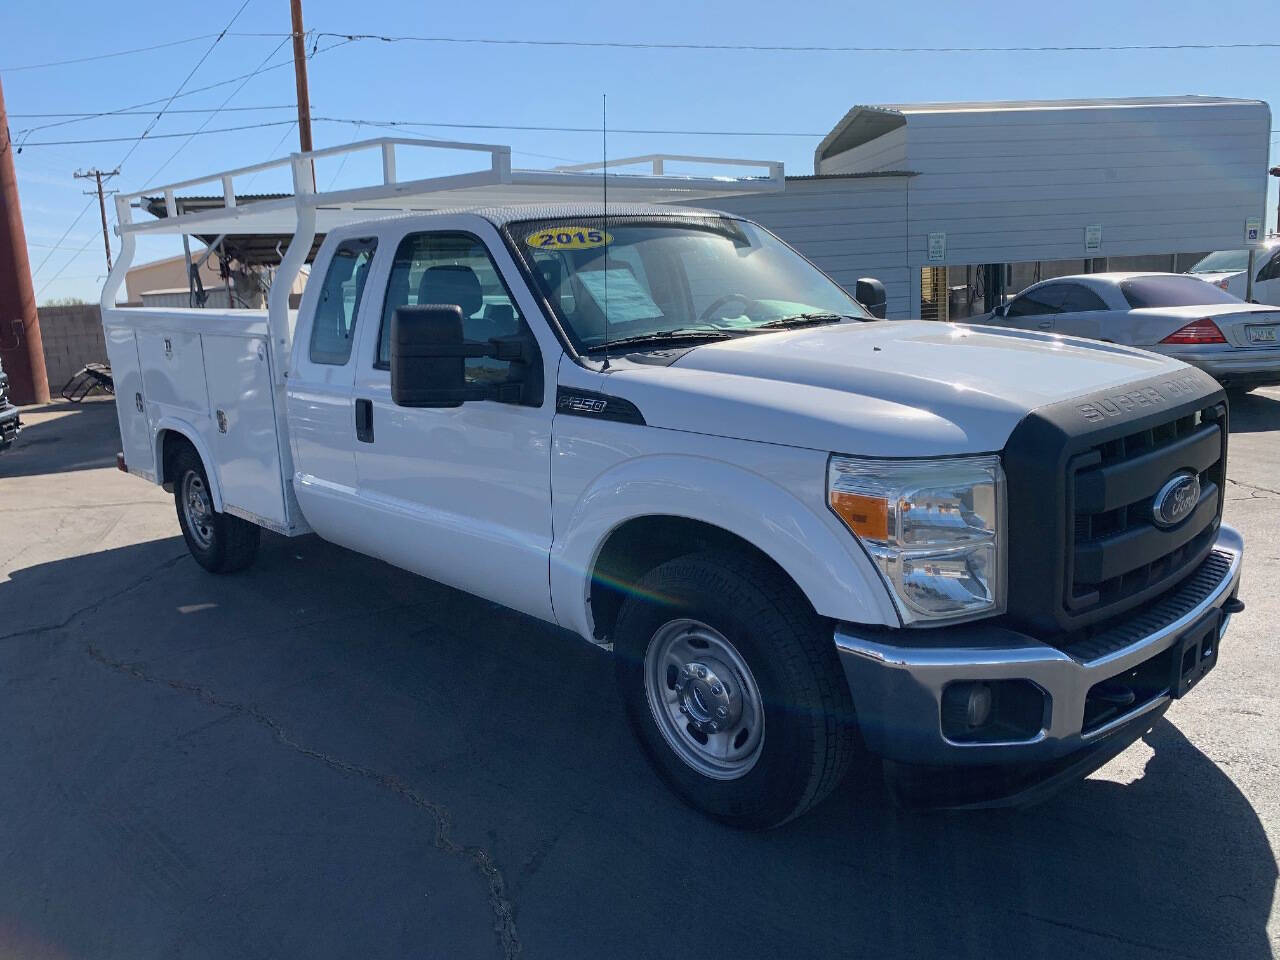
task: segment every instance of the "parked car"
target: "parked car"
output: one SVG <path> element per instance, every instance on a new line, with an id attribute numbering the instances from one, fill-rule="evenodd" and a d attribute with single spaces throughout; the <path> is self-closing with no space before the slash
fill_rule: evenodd
<path id="1" fill-rule="evenodd" d="M 0 365 L 0 451 L 7 450 L 13 443 L 21 429 L 21 423 L 18 409 L 10 402 L 8 378 Z"/>
<path id="2" fill-rule="evenodd" d="M 1175 358 L 1204 370 L 1230 389 L 1240 390 L 1280 383 L 1280 308 L 1249 303 L 1187 274 L 1151 273 L 1100 273 L 1055 278 L 1032 285 L 1002 307 L 972 322 L 1044 331 L 1138 347 Z"/>
<path id="3" fill-rule="evenodd" d="M 1246 298 L 1249 255 L 1248 249 L 1218 251 L 1209 254 L 1191 267 L 1188 273 L 1242 299 Z M 1260 303 L 1280 306 L 1280 238 L 1271 238 L 1261 247 L 1256 249 L 1254 266 L 1255 276 L 1252 299 Z"/>
<path id="4" fill-rule="evenodd" d="M 612 652 L 618 693 L 642 748 L 661 777 L 692 806 L 733 825 L 768 828 L 800 815 L 836 787 L 859 748 L 886 758 L 895 785 L 949 767 L 967 802 L 1023 803 L 1097 767 L 1143 734 L 1214 666 L 1230 615 L 1237 611 L 1244 542 L 1222 519 L 1228 432 L 1226 395 L 1210 376 L 1166 356 L 1033 332 L 876 319 L 831 279 L 761 226 L 732 215 L 675 206 L 545 202 L 575 190 L 596 197 L 596 180 L 551 171 L 524 175 L 537 202 L 364 219 L 371 207 L 450 207 L 446 189 L 496 186 L 509 204 L 520 178 L 497 152 L 492 171 L 399 184 L 391 155 L 384 185 L 314 194 L 307 154 L 292 157 L 296 195 L 287 201 L 224 206 L 216 230 L 298 225 L 266 310 L 117 309 L 114 300 L 139 230 L 191 231 L 182 217 L 131 226 L 131 201 L 175 189 L 167 185 L 117 198 L 124 248 L 101 298 L 127 470 L 172 489 L 180 528 L 197 563 L 222 575 L 251 565 L 263 526 L 288 537 L 308 532 L 558 625 Z M 295 318 L 286 295 L 313 243 L 320 211 L 326 234 Z M 682 198 L 701 181 L 654 179 Z"/>

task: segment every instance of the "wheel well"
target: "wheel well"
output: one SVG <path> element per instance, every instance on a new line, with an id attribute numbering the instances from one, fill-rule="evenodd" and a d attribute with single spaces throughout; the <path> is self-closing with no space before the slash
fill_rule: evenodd
<path id="1" fill-rule="evenodd" d="M 173 464 L 182 449 L 191 449 L 199 458 L 199 453 L 190 439 L 176 430 L 166 429 L 161 432 L 160 439 L 160 471 L 159 482 L 167 490 L 171 491 L 175 478 L 173 474 Z"/>
<path id="2" fill-rule="evenodd" d="M 684 517 L 653 515 L 631 519 L 618 526 L 608 536 L 596 559 L 591 576 L 589 602 L 595 638 L 603 640 L 612 635 L 623 601 L 645 575 L 663 563 L 688 554 L 710 549 L 726 549 L 757 556 L 770 566 L 807 601 L 804 593 L 785 570 L 754 544 L 731 532 L 711 524 Z"/>

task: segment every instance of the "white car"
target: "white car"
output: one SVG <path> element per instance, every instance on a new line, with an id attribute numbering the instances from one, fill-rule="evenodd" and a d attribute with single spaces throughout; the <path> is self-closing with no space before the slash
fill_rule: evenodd
<path id="1" fill-rule="evenodd" d="M 1138 347 L 1182 360 L 1207 372 L 1229 389 L 1247 390 L 1254 387 L 1280 383 L 1280 308 L 1245 302 L 1227 292 L 1185 274 L 1116 272 L 1069 276 L 1045 280 L 1026 289 L 1008 303 L 973 322 L 1058 333 Z"/>
<path id="2" fill-rule="evenodd" d="M 1188 273 L 1242 299 L 1246 298 L 1249 251 L 1245 249 L 1217 251 L 1209 254 L 1191 267 Z M 1260 303 L 1280 306 L 1280 238 L 1272 238 L 1255 252 L 1255 274 L 1252 299 Z"/>

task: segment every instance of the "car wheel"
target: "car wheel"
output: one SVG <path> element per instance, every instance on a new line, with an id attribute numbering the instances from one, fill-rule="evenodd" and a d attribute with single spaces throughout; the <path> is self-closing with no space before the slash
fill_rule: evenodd
<path id="1" fill-rule="evenodd" d="M 214 509 L 209 483 L 202 461 L 194 449 L 187 445 L 176 455 L 173 462 L 174 494 L 179 523 L 188 548 L 195 560 L 208 571 L 215 573 L 229 573 L 245 569 L 253 563 L 260 541 L 260 529 L 257 525 Z"/>
<path id="2" fill-rule="evenodd" d="M 776 827 L 812 808 L 838 785 L 854 753 L 856 740 L 852 701 L 835 652 L 830 625 L 815 615 L 802 594 L 778 570 L 760 559 L 712 550 L 668 561 L 646 575 L 621 608 L 615 639 L 616 676 L 629 720 L 654 769 L 681 798 L 706 814 L 736 826 L 754 828 Z"/>

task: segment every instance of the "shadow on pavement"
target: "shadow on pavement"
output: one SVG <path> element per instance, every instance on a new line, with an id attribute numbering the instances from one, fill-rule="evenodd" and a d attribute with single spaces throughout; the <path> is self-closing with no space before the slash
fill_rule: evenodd
<path id="1" fill-rule="evenodd" d="M 20 414 L 24 427 L 11 448 L 0 454 L 0 478 L 40 475 L 115 466 L 116 454 L 121 448 L 119 431 L 114 402 L 110 399 L 90 398 L 78 404 L 63 401 L 36 407 L 23 407 Z"/>
<path id="2" fill-rule="evenodd" d="M 614 695 L 609 657 L 557 629 L 314 539 L 272 538 L 251 572 L 221 579 L 203 573 L 172 538 L 17 570 L 0 587 L 0 625 L 26 594 L 65 584 L 39 629 L 0 642 L 0 945 L 40 943 L 74 956 L 504 956 L 496 927 L 505 915 L 523 957 L 1009 957 L 1271 957 L 1266 927 L 1277 883 L 1274 858 L 1258 816 L 1230 778 L 1165 720 L 1145 738 L 1152 757 L 1135 783 L 1085 780 L 1029 811 L 913 814 L 889 805 L 875 764 L 862 764 L 837 795 L 802 820 L 767 835 L 731 831 L 684 808 L 657 782 L 634 747 Z M 474 865 L 492 862 L 497 884 Z"/>
<path id="3" fill-rule="evenodd" d="M 1247 394 L 1231 393 L 1229 399 L 1230 433 L 1249 433 L 1274 431 L 1280 428 L 1280 398 L 1255 391 Z"/>

